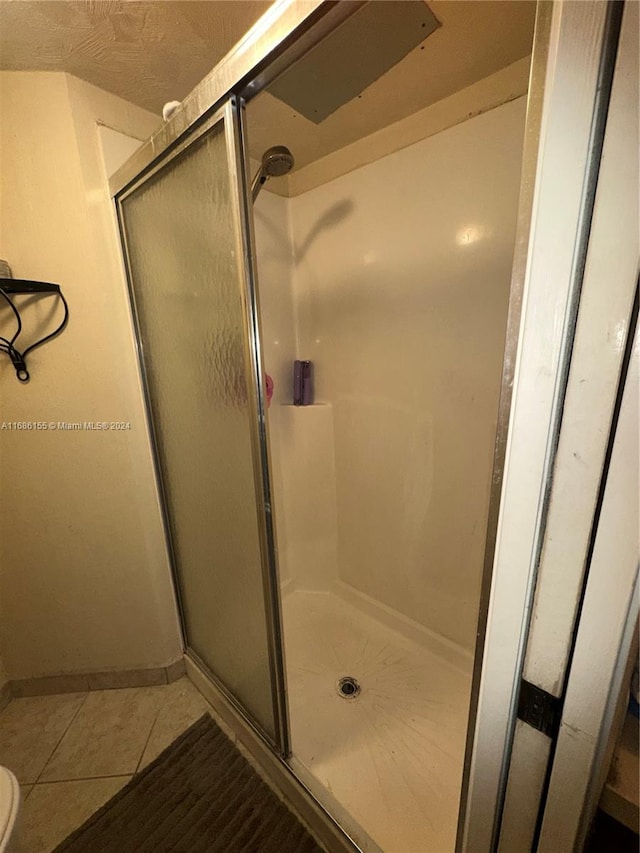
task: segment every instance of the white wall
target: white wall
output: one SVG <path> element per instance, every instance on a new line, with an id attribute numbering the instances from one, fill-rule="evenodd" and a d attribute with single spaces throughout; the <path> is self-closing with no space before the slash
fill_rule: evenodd
<path id="1" fill-rule="evenodd" d="M 145 139 L 159 123 L 159 118 L 70 76 L 58 73 L 4 72 L 0 76 L 1 107 L 0 140 L 0 255 L 11 264 L 14 276 L 60 282 L 70 306 L 70 325 L 59 338 L 33 353 L 29 361 L 32 378 L 28 385 L 19 384 L 7 358 L 0 360 L 0 403 L 3 421 L 128 421 L 132 428 L 122 431 L 0 431 L 0 622 L 5 664 L 11 678 L 167 665 L 181 653 L 179 631 L 151 463 L 125 289 L 96 123 Z M 46 318 L 48 309 L 44 304 L 23 312 L 29 323 Z"/>
<path id="2" fill-rule="evenodd" d="M 99 123 L 97 127 L 98 140 L 107 179 L 114 175 L 117 170 L 127 161 L 140 146 L 143 140 L 139 139 L 106 126 Z"/>
<path id="3" fill-rule="evenodd" d="M 292 406 L 293 362 L 300 352 L 293 287 L 294 283 L 293 240 L 290 201 L 264 188 L 253 206 L 265 367 L 274 380 L 274 394 L 268 415 L 280 581 L 284 592 L 292 587 L 328 591 L 331 582 L 337 575 L 337 525 L 335 491 L 333 420 L 330 406 L 296 407 Z"/>
<path id="4" fill-rule="evenodd" d="M 460 90 L 451 95 L 346 146 L 328 154 L 293 172 L 288 176 L 286 196 L 296 196 L 360 167 L 468 120 L 472 116 L 476 116 L 527 94 L 530 70 L 531 57 L 527 56 Z"/>
<path id="5" fill-rule="evenodd" d="M 290 201 L 264 188 L 254 205 L 254 216 L 265 366 L 274 381 L 274 395 L 268 415 L 280 581 L 284 592 L 294 586 L 309 589 L 328 589 L 331 581 L 337 574 L 337 530 L 332 419 L 330 407 L 301 408 L 292 406 L 293 364 L 299 349 L 293 287 L 293 245 Z"/>
<path id="6" fill-rule="evenodd" d="M 302 448 L 327 475 L 323 481 L 306 482 L 299 476 L 303 453 L 281 458 L 286 502 L 312 506 L 318 493 L 324 507 L 327 492 L 336 488 L 337 560 L 323 559 L 325 573 L 471 651 L 475 633 L 519 187 L 526 99 L 519 98 L 288 200 L 293 246 L 293 274 L 298 346 L 288 357 L 311 358 L 315 363 L 317 400 L 329 405 L 311 411 L 293 410 L 287 448 Z M 314 585 L 306 566 L 289 560 L 288 570 L 300 586 Z M 268 330 L 271 320 L 268 293 L 263 294 L 264 324 Z M 323 411 L 331 416 L 321 428 L 318 421 Z M 288 465 L 299 473 L 291 485 Z M 319 429 L 313 435 L 309 424 L 315 419 Z M 309 547 L 310 560 L 319 550 Z"/>
<path id="7" fill-rule="evenodd" d="M 289 211 L 286 199 L 262 189 L 254 207 L 256 255 L 259 259 L 259 276 L 263 337 L 263 352 L 266 371 L 274 380 L 274 393 L 268 417 L 271 436 L 270 445 L 273 496 L 277 521 L 277 535 L 279 574 L 283 588 L 291 580 L 287 547 L 288 510 L 284 503 L 286 494 L 283 483 L 283 462 L 288 456 L 282 453 L 286 440 L 280 415 L 286 402 L 292 353 L 296 351 L 296 336 L 291 273 L 292 273 Z M 260 164 L 252 162 L 252 172 L 256 171 Z"/>

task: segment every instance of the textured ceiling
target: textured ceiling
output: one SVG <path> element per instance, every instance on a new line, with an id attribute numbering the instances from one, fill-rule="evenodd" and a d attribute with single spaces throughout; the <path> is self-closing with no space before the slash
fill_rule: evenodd
<path id="1" fill-rule="evenodd" d="M 159 114 L 166 101 L 181 100 L 211 70 L 271 4 L 258 0 L 53 0 L 0 0 L 0 69 L 65 71 Z M 535 0 L 429 0 L 428 5 L 442 26 L 375 82 L 317 126 L 265 91 L 249 104 L 250 151 L 256 159 L 271 144 L 286 144 L 294 151 L 298 168 L 417 111 L 530 54 L 535 13 Z M 401 10 L 403 0 L 390 0 Z"/>
<path id="2" fill-rule="evenodd" d="M 54 70 L 67 72 L 159 114 L 167 101 L 182 99 L 234 45 L 272 3 L 260 0 L 113 0 L 0 0 L 0 68 L 14 70 Z"/>

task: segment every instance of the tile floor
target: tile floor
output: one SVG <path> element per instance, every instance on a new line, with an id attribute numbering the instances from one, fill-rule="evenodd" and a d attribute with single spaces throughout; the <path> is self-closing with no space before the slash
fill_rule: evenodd
<path id="1" fill-rule="evenodd" d="M 204 713 L 213 709 L 185 676 L 169 685 L 96 691 L 62 695 L 52 695 L 14 699 L 0 714 L 0 763 L 12 770 L 20 782 L 23 799 L 18 827 L 9 853 L 48 853 L 151 761 L 183 731 Z"/>
<path id="2" fill-rule="evenodd" d="M 470 676 L 333 595 L 295 592 L 283 602 L 293 752 L 386 853 L 449 853 L 453 851 L 464 748 Z M 0 761 L 17 775 L 23 794 L 20 822 L 10 853 L 48 853 L 206 711 L 219 719 L 187 677 L 168 685 L 14 699 L 0 714 Z M 363 690 L 355 701 L 340 698 L 335 685 L 341 675 L 356 676 Z"/>
<path id="3" fill-rule="evenodd" d="M 471 675 L 357 609 L 333 594 L 297 591 L 284 598 L 283 609 L 293 753 L 386 853 L 453 853 L 463 765 Z M 340 676 L 353 676 L 361 683 L 361 693 L 355 700 L 346 700 L 338 694 L 337 683 Z"/>

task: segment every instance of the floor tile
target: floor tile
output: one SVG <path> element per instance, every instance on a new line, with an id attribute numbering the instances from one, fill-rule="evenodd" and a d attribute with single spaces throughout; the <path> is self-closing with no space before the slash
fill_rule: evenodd
<path id="1" fill-rule="evenodd" d="M 121 777 L 41 784 L 36 784 L 22 808 L 17 829 L 12 842 L 12 853 L 48 853 L 114 795 L 131 779 L 130 775 Z"/>
<path id="2" fill-rule="evenodd" d="M 86 694 L 65 694 L 14 699 L 0 714 L 0 763 L 12 770 L 20 782 L 24 784 L 35 782 L 64 733 L 84 701 Z"/>
<path id="3" fill-rule="evenodd" d="M 184 677 L 169 685 L 163 690 L 161 707 L 153 727 L 141 761 L 139 769 L 144 768 L 178 737 L 181 733 L 204 714 L 210 710 L 210 706 L 188 678 Z"/>
<path id="4" fill-rule="evenodd" d="M 40 776 L 40 782 L 78 779 L 105 776 L 129 775 L 135 772 L 157 714 L 162 704 L 162 691 L 168 690 L 168 685 L 156 687 L 110 690 L 91 692 Z"/>
<path id="5" fill-rule="evenodd" d="M 20 785 L 20 789 L 21 803 L 25 803 L 24 802 L 35 785 Z"/>

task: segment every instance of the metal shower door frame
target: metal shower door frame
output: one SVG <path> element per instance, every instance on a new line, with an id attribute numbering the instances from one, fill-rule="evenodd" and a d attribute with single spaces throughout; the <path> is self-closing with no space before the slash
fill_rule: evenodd
<path id="1" fill-rule="evenodd" d="M 274 79 L 361 7 L 367 0 L 277 0 L 234 47 L 203 79 L 185 98 L 171 116 L 109 179 L 110 192 L 114 198 L 151 168 L 169 151 L 184 141 L 195 129 L 232 96 L 248 101 L 269 86 Z"/>
<path id="2" fill-rule="evenodd" d="M 153 451 L 156 484 L 160 495 L 165 537 L 171 564 L 185 651 L 202 668 L 245 721 L 282 756 L 290 753 L 290 739 L 286 692 L 278 576 L 270 491 L 269 465 L 264 404 L 266 393 L 260 339 L 260 331 L 255 282 L 255 267 L 251 249 L 249 204 L 250 194 L 240 127 L 240 106 L 236 97 L 231 96 L 178 144 L 172 147 L 136 180 L 130 182 L 114 199 L 124 258 L 129 297 L 133 315 L 136 345 L 144 395 L 148 428 Z M 228 689 L 190 647 L 168 512 L 168 504 L 160 461 L 159 442 L 155 429 L 145 365 L 122 203 L 132 194 L 216 128 L 222 123 L 232 191 L 236 235 L 235 254 L 242 288 L 240 294 L 243 316 L 243 337 L 245 364 L 249 367 L 246 377 L 247 382 L 253 471 L 267 635 L 273 713 L 276 733 L 275 741 L 248 713 Z"/>
<path id="3" fill-rule="evenodd" d="M 264 405 L 266 400 L 257 297 L 249 162 L 241 113 L 245 100 L 261 92 L 284 68 L 288 67 L 358 9 L 366 0 L 351 0 L 347 3 L 330 0 L 276 0 L 273 5 L 185 99 L 171 117 L 125 163 L 109 180 L 110 191 L 114 201 L 133 316 L 134 333 L 149 436 L 153 452 L 156 483 L 160 500 L 165 534 L 185 647 L 187 636 L 168 518 L 166 496 L 159 468 L 158 442 L 155 434 L 128 260 L 127 240 L 123 225 L 121 202 L 134 190 L 172 159 L 182 153 L 230 111 L 226 127 L 229 162 L 235 165 L 236 197 L 238 201 L 240 242 L 236 248 L 244 282 L 245 332 L 248 336 L 248 358 L 251 365 L 250 392 L 252 445 L 261 550 L 272 689 L 277 738 L 276 742 L 253 721 L 226 688 L 193 652 L 189 653 L 199 668 L 207 672 L 215 686 L 245 723 L 281 757 L 287 758 L 291 752 L 285 674 L 281 608 L 270 484 L 269 449 Z"/>

